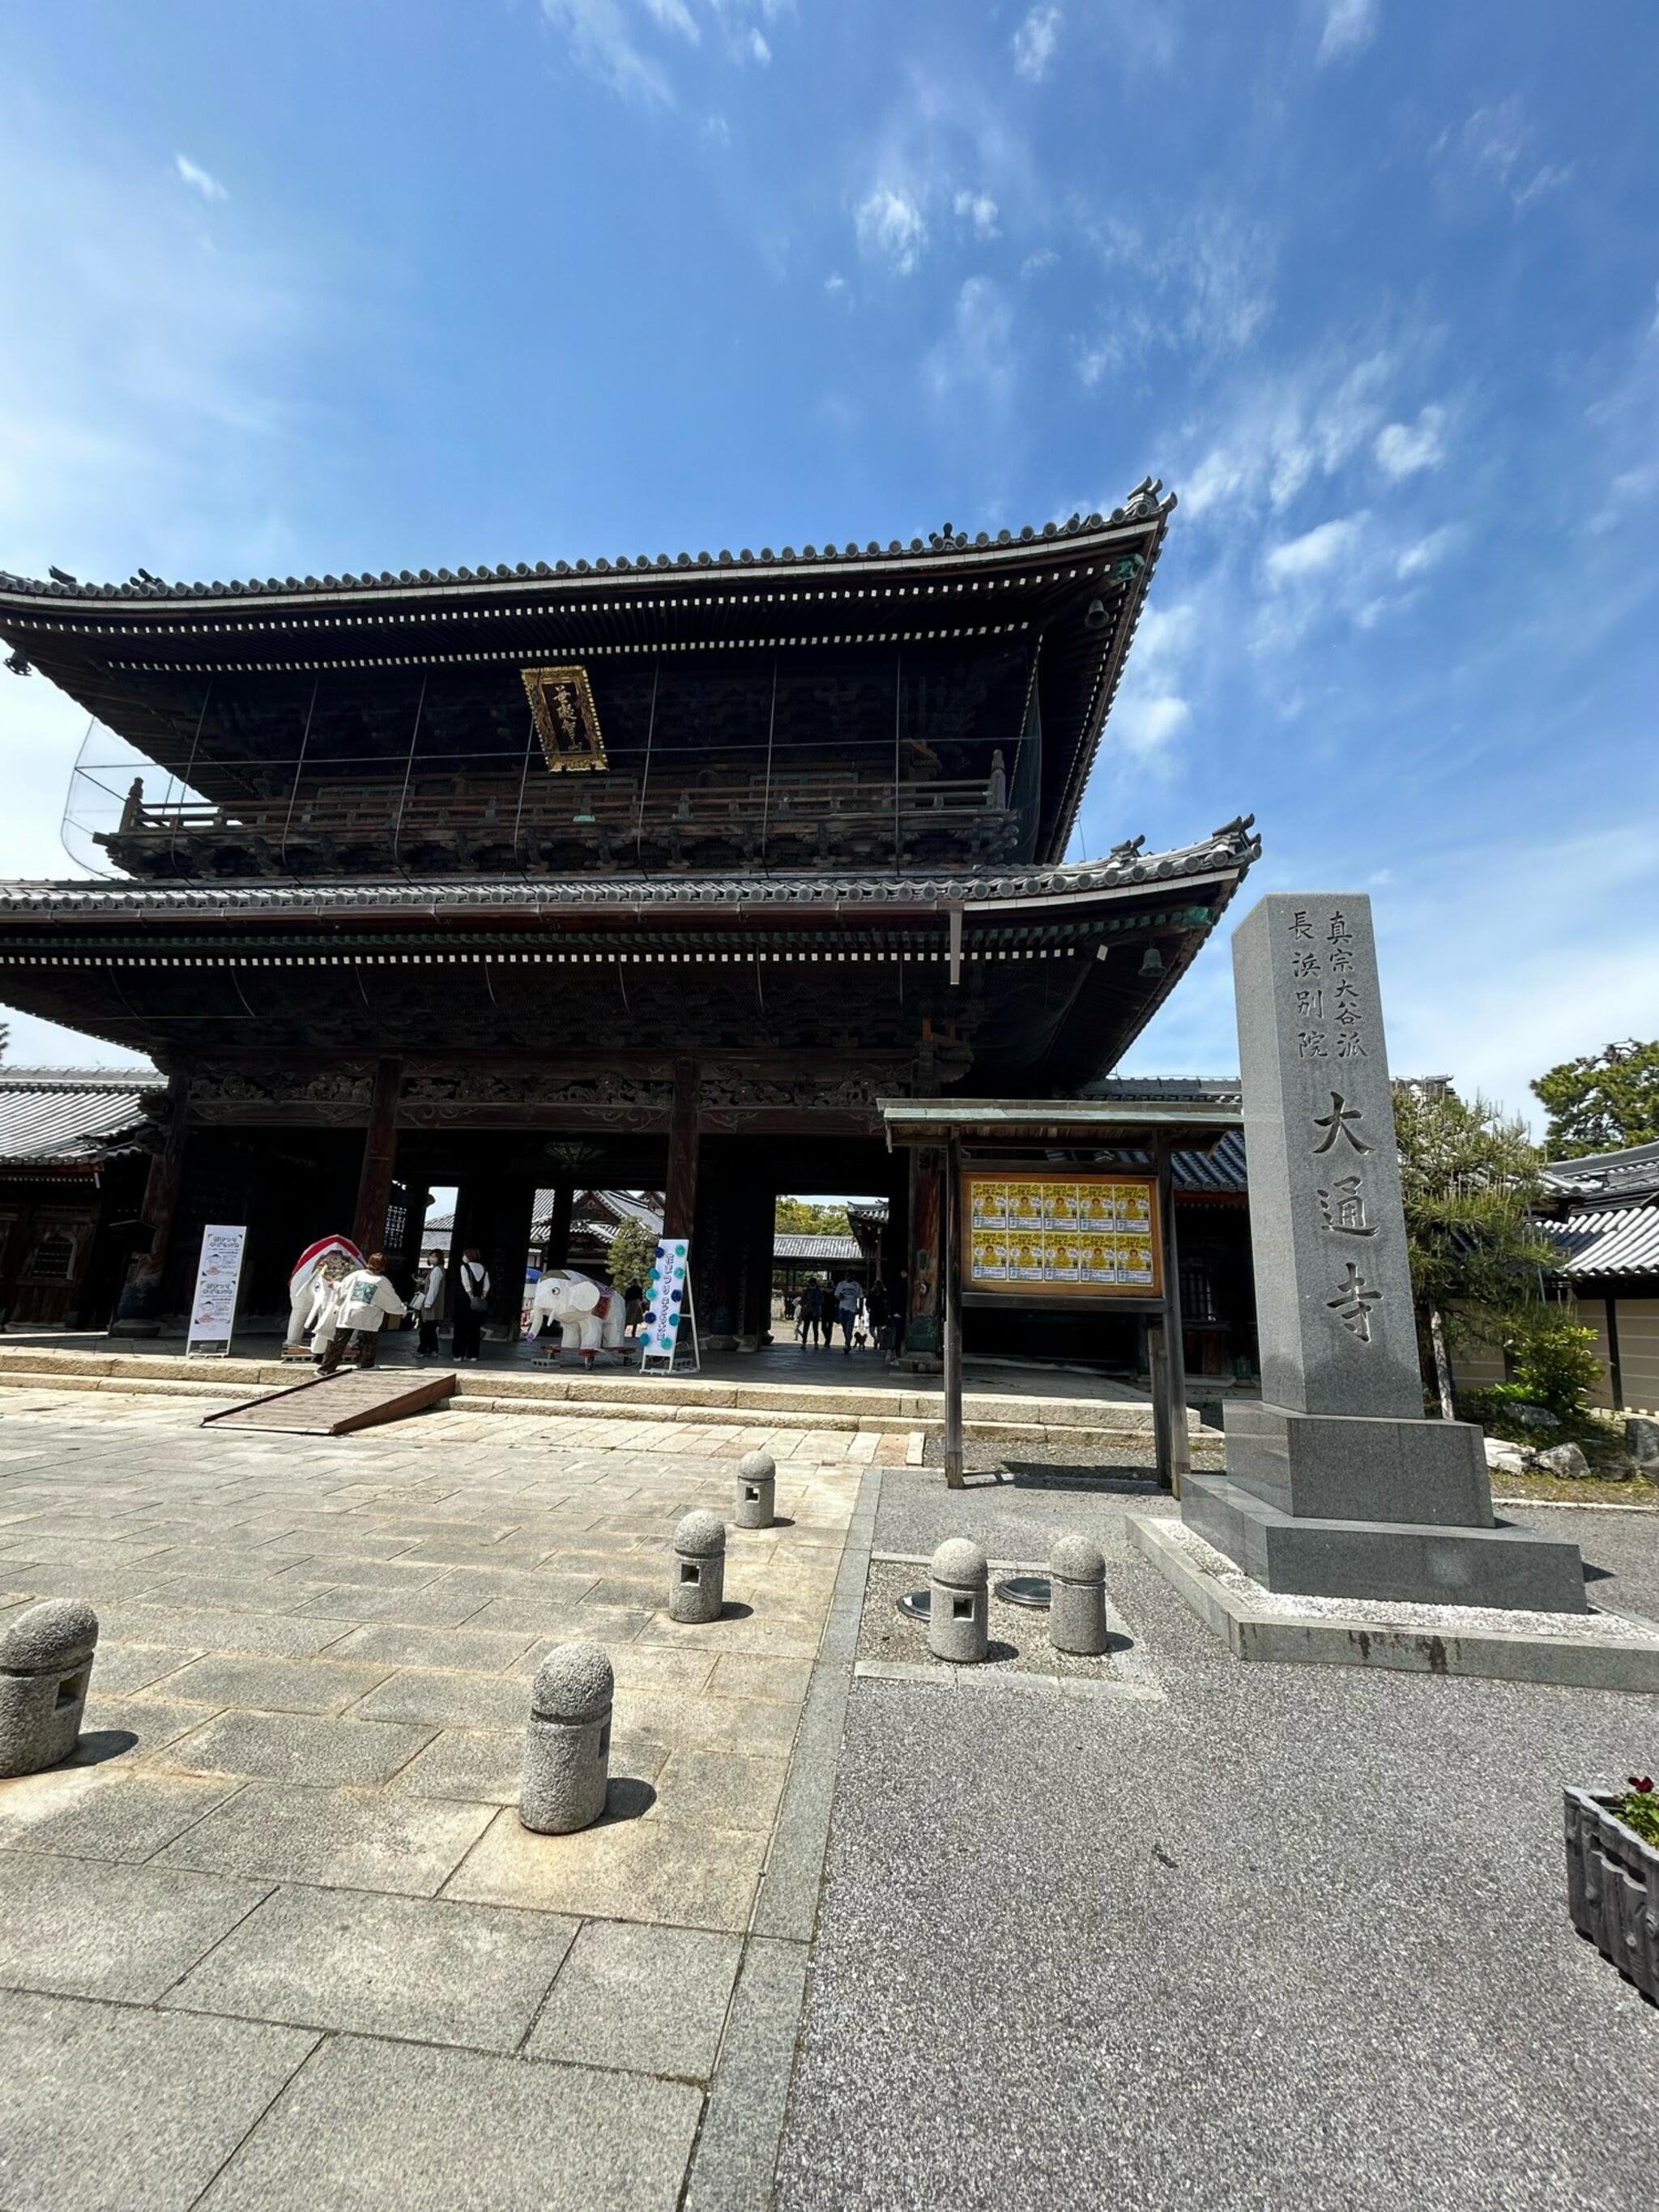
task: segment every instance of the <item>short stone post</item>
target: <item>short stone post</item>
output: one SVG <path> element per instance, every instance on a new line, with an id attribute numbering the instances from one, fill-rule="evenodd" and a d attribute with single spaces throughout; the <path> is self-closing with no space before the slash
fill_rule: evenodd
<path id="1" fill-rule="evenodd" d="M 746 1454 L 738 1465 L 734 1519 L 737 1528 L 751 1530 L 770 1528 L 775 1516 L 775 1465 L 772 1455 L 763 1449 Z"/>
<path id="2" fill-rule="evenodd" d="M 930 1565 L 929 1649 L 933 1656 L 957 1663 L 977 1663 L 986 1657 L 988 1644 L 988 1560 L 982 1549 L 970 1540 L 960 1537 L 946 1539 L 935 1551 Z"/>
<path id="3" fill-rule="evenodd" d="M 78 1741 L 99 1629 L 96 1615 L 86 1603 L 55 1598 L 28 1607 L 13 1616 L 0 1639 L 0 1779 L 38 1772 L 68 1758 Z"/>
<path id="4" fill-rule="evenodd" d="M 522 1778 L 520 1816 L 523 1826 L 538 1833 L 558 1834 L 578 1831 L 596 1821 L 605 1808 L 614 1689 L 613 1670 L 605 1650 L 592 1644 L 574 1643 L 557 1647 L 542 1660 L 534 1678 Z"/>
<path id="5" fill-rule="evenodd" d="M 696 1510 L 684 1517 L 676 1528 L 670 1595 L 670 1616 L 674 1622 L 689 1625 L 712 1622 L 719 1618 L 723 1606 L 726 1528 L 717 1514 Z"/>
<path id="6" fill-rule="evenodd" d="M 1054 1545 L 1049 1563 L 1050 1589 L 1049 1642 L 1053 1650 L 1073 1655 L 1096 1656 L 1106 1652 L 1109 1639 L 1105 1601 L 1105 1561 L 1101 1547 L 1085 1536 L 1063 1534 Z"/>

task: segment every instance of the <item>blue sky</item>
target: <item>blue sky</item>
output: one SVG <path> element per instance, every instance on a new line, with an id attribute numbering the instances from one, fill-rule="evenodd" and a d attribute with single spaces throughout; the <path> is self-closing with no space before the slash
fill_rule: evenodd
<path id="1" fill-rule="evenodd" d="M 1530 1073 L 1615 1036 L 1658 1032 L 1659 319 L 1659 29 L 1650 7 L 1485 0 L 287 0 L 280 9 L 82 0 L 73 8 L 10 10 L 0 110 L 0 565 L 101 577 L 359 571 L 1000 527 L 1112 504 L 1150 471 L 1182 498 L 1084 820 L 1079 850 L 1144 830 L 1156 847 L 1254 809 L 1267 844 L 1249 889 L 1364 887 L 1375 896 L 1395 1067 L 1452 1075 L 1525 1108 Z M 9 805 L 0 824 L 0 872 L 67 874 L 57 824 L 84 720 L 39 680 L 0 677 Z M 1135 1072 L 1224 1071 L 1236 1065 L 1225 943 L 1214 945 L 1126 1065 Z M 12 1058 L 115 1057 L 16 1019 Z"/>

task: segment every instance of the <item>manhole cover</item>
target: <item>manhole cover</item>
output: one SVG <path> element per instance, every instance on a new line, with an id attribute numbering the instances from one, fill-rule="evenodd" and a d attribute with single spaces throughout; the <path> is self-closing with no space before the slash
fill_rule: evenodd
<path id="1" fill-rule="evenodd" d="M 901 1615 L 908 1619 L 925 1622 L 929 1620 L 931 1609 L 931 1592 L 927 1588 L 907 1592 L 900 1595 L 896 1601 L 896 1609 Z"/>
<path id="2" fill-rule="evenodd" d="M 1035 1576 L 1017 1576 L 1000 1579 L 994 1584 L 995 1595 L 1007 1602 L 1017 1606 L 1037 1609 L 1048 1609 L 1051 1605 L 1051 1583 L 1049 1577 Z"/>

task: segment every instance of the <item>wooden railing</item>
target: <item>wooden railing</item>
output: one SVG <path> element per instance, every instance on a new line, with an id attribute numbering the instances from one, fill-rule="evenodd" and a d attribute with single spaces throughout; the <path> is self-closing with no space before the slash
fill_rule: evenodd
<path id="1" fill-rule="evenodd" d="M 636 856 L 665 866 L 687 866 L 723 856 L 799 864 L 890 854 L 1004 857 L 1014 850 L 1018 824 L 1005 803 L 1001 779 L 902 781 L 805 770 L 762 778 L 708 779 L 692 786 L 640 785 L 631 777 L 568 775 L 486 786 L 445 777 L 402 783 L 315 781 L 283 798 L 228 803 L 147 803 L 137 791 L 128 796 L 118 829 L 98 837 L 122 866 L 141 872 L 271 873 L 401 865 L 434 868 L 556 861 L 571 866 L 617 866 Z"/>

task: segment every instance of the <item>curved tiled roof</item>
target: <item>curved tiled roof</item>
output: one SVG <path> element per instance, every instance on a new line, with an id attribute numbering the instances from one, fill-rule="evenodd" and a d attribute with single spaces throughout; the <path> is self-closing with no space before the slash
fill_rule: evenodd
<path id="1" fill-rule="evenodd" d="M 50 1068 L 0 1069 L 0 1165 L 46 1167 L 94 1164 L 109 1150 L 112 1140 L 137 1130 L 146 1118 L 141 1093 L 161 1080 L 152 1068 L 125 1070 Z"/>
<path id="2" fill-rule="evenodd" d="M 141 569 L 125 583 L 88 583 L 58 570 L 44 580 L 0 571 L 0 592 L 55 599 L 159 601 L 252 597 L 276 597 L 489 586 L 584 576 L 740 568 L 793 568 L 803 563 L 841 565 L 931 555 L 946 556 L 1026 544 L 1166 518 L 1176 503 L 1174 493 L 1160 497 L 1161 483 L 1149 477 L 1108 515 L 1073 514 L 1066 521 L 970 534 L 947 525 L 927 538 L 854 544 L 750 550 L 629 556 L 470 568 L 352 573 L 246 580 L 167 582 Z"/>
<path id="3" fill-rule="evenodd" d="M 1587 1156 L 1554 1163 L 1543 1169 L 1545 1183 L 1564 1197 L 1613 1200 L 1618 1197 L 1635 1198 L 1659 1194 L 1659 1143 L 1650 1143 L 1599 1155 Z"/>
<path id="4" fill-rule="evenodd" d="M 860 873 L 565 878 L 542 879 L 441 878 L 313 884 L 270 882 L 139 884 L 90 880 L 0 883 L 0 914 L 222 915 L 245 912 L 335 915 L 392 909 L 414 913 L 507 908 L 693 907 L 762 908 L 833 905 L 913 906 L 931 902 L 974 903 L 1135 888 L 1248 868 L 1261 852 L 1250 817 L 1223 826 L 1192 845 L 1160 854 L 1121 846 L 1103 860 L 1053 866 L 993 869 L 935 874 Z"/>
<path id="5" fill-rule="evenodd" d="M 1564 1250 L 1559 1273 L 1575 1281 L 1589 1277 L 1659 1273 L 1659 1205 L 1595 1209 L 1570 1215 L 1564 1219 L 1546 1224 L 1547 1233 Z"/>

